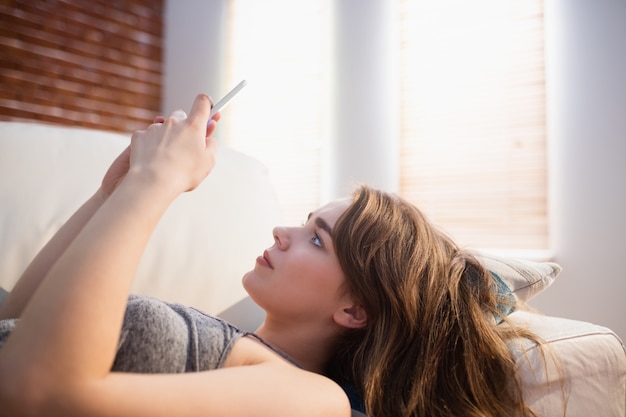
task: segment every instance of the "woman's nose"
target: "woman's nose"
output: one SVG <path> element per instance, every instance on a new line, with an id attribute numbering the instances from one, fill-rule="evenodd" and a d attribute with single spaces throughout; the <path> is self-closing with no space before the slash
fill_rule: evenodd
<path id="1" fill-rule="evenodd" d="M 276 245 L 278 248 L 283 250 L 287 248 L 289 244 L 289 237 L 288 228 L 284 227 L 275 227 L 273 230 L 273 234 Z"/>

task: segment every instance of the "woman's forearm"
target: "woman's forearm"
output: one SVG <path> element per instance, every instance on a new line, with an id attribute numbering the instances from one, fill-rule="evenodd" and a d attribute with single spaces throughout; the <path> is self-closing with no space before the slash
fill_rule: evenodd
<path id="1" fill-rule="evenodd" d="M 54 378 L 58 383 L 65 377 L 73 378 L 79 375 L 104 375 L 109 371 L 114 357 L 128 294 L 140 257 L 155 226 L 174 196 L 127 179 L 115 191 L 90 218 L 51 267 L 20 318 L 20 323 L 15 329 L 0 353 L 6 359 L 12 357 L 11 366 L 19 367 L 27 377 L 29 368 L 36 374 L 41 370 L 42 374 L 37 378 Z"/>
<path id="2" fill-rule="evenodd" d="M 40 284 L 44 277 L 80 231 L 107 198 L 99 189 L 95 194 L 84 203 L 57 232 L 52 238 L 41 250 L 31 262 L 18 280 L 5 301 L 0 307 L 0 320 L 20 317 L 25 307 Z"/>

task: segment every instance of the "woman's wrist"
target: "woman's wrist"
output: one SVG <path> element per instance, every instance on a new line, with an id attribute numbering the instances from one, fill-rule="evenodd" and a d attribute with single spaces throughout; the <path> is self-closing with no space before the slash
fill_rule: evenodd
<path id="1" fill-rule="evenodd" d="M 160 200 L 168 204 L 172 202 L 176 197 L 184 192 L 182 182 L 171 176 L 147 170 L 135 170 L 131 169 L 113 192 L 115 193 L 118 189 L 131 189 L 130 195 L 147 194 L 156 201 Z"/>
<path id="2" fill-rule="evenodd" d="M 91 198 L 91 199 L 95 205 L 99 207 L 100 206 L 106 201 L 110 194 L 105 191 L 102 186 L 100 186 Z"/>

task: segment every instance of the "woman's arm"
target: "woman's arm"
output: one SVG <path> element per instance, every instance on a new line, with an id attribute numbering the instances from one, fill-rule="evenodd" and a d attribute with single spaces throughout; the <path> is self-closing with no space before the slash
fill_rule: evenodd
<path id="1" fill-rule="evenodd" d="M 108 413 L 101 417 L 125 416 L 158 417 L 206 417 L 247 417 L 251 416 L 284 417 L 350 417 L 350 406 L 344 391 L 332 381 L 320 375 L 298 369 L 277 359 L 252 365 L 227 368 L 207 372 L 146 377 L 142 375 L 111 374 L 111 379 L 103 382 L 101 387 L 106 395 L 97 397 L 105 401 L 92 408 L 92 403 L 83 415 L 89 415 L 93 409 L 107 409 Z M 131 399 L 127 392 L 135 392 Z M 88 396 L 83 399 L 90 403 Z"/>
<path id="2" fill-rule="evenodd" d="M 84 203 L 55 234 L 40 251 L 27 267 L 14 286 L 6 300 L 0 307 L 0 319 L 19 318 L 30 299 L 52 266 L 66 249 L 87 222 L 100 207 L 127 173 L 130 161 L 130 145 L 115 160 L 107 171 L 97 192 Z M 163 117 L 156 117 L 155 122 L 163 122 Z"/>
<path id="3" fill-rule="evenodd" d="M 189 417 L 193 416 L 212 417 L 244 417 L 257 416 L 280 417 L 348 417 L 350 413 L 349 403 L 342 389 L 332 381 L 320 375 L 300 370 L 249 338 L 242 338 L 234 346 L 234 356 L 255 357 L 255 360 L 216 370 L 197 373 L 148 375 L 113 373 L 92 383 L 75 386 L 57 384 L 49 402 L 43 402 L 39 409 L 33 409 L 33 415 L 72 417 L 76 416 L 105 417 L 129 416 L 136 417 Z M 14 417 L 24 414 L 9 414 Z"/>
<path id="4" fill-rule="evenodd" d="M 111 194 L 123 179 L 128 171 L 130 163 L 130 145 L 120 153 L 108 169 L 104 176 L 100 187 L 92 197 L 86 201 L 54 235 L 40 251 L 27 267 L 12 289 L 4 303 L 0 307 L 0 320 L 20 317 L 23 310 L 45 276 L 56 261 L 66 249 L 87 222 Z M 156 116 L 153 123 L 163 123 L 166 119 L 162 116 Z M 221 115 L 218 113 L 211 118 L 217 122 Z M 207 137 L 211 134 L 207 129 Z"/>
<path id="5" fill-rule="evenodd" d="M 86 223 L 106 199 L 100 190 L 78 209 L 42 249 L 27 267 L 9 294 L 6 300 L 0 307 L 0 319 L 17 318 L 21 316 L 23 310 L 45 276 L 52 266 Z"/>
<path id="6" fill-rule="evenodd" d="M 188 119 L 169 118 L 164 124 L 151 125 L 145 132 L 137 132 L 133 137 L 129 172 L 111 195 L 88 220 L 49 270 L 24 310 L 19 323 L 0 352 L 0 404 L 10 404 L 16 394 L 25 401 L 24 408 L 46 396 L 60 385 L 76 387 L 88 386 L 107 377 L 114 357 L 128 294 L 139 259 L 156 224 L 173 199 L 182 192 L 195 188 L 214 166 L 215 142 L 205 139 L 211 104 L 207 96 L 198 96 Z"/>
<path id="7" fill-rule="evenodd" d="M 20 317 L 24 308 L 52 266 L 66 249 L 87 222 L 110 195 L 125 176 L 129 168 L 130 160 L 130 145 L 125 150 L 121 152 L 108 169 L 103 179 L 100 187 L 92 197 L 86 201 L 54 235 L 40 251 L 27 267 L 12 289 L 7 298 L 0 306 L 0 320 Z M 166 119 L 160 115 L 154 119 L 154 123 L 163 123 Z M 219 120 L 220 114 L 218 112 L 213 118 L 215 122 Z"/>

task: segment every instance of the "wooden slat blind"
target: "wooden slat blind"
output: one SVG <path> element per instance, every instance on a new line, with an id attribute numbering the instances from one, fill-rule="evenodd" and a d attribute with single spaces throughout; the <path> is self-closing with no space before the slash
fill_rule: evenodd
<path id="1" fill-rule="evenodd" d="M 543 33 L 543 6 L 541 0 L 441 0 L 437 1 L 399 0 L 401 24 L 401 194 L 414 202 L 426 212 L 432 220 L 464 245 L 485 248 L 516 249 L 548 249 L 546 132 Z"/>
<path id="2" fill-rule="evenodd" d="M 145 127 L 160 110 L 162 73 L 163 0 L 49 0 L 45 1 L 3 0 L 0 6 L 0 120 L 32 119 L 46 122 L 128 132 Z"/>

